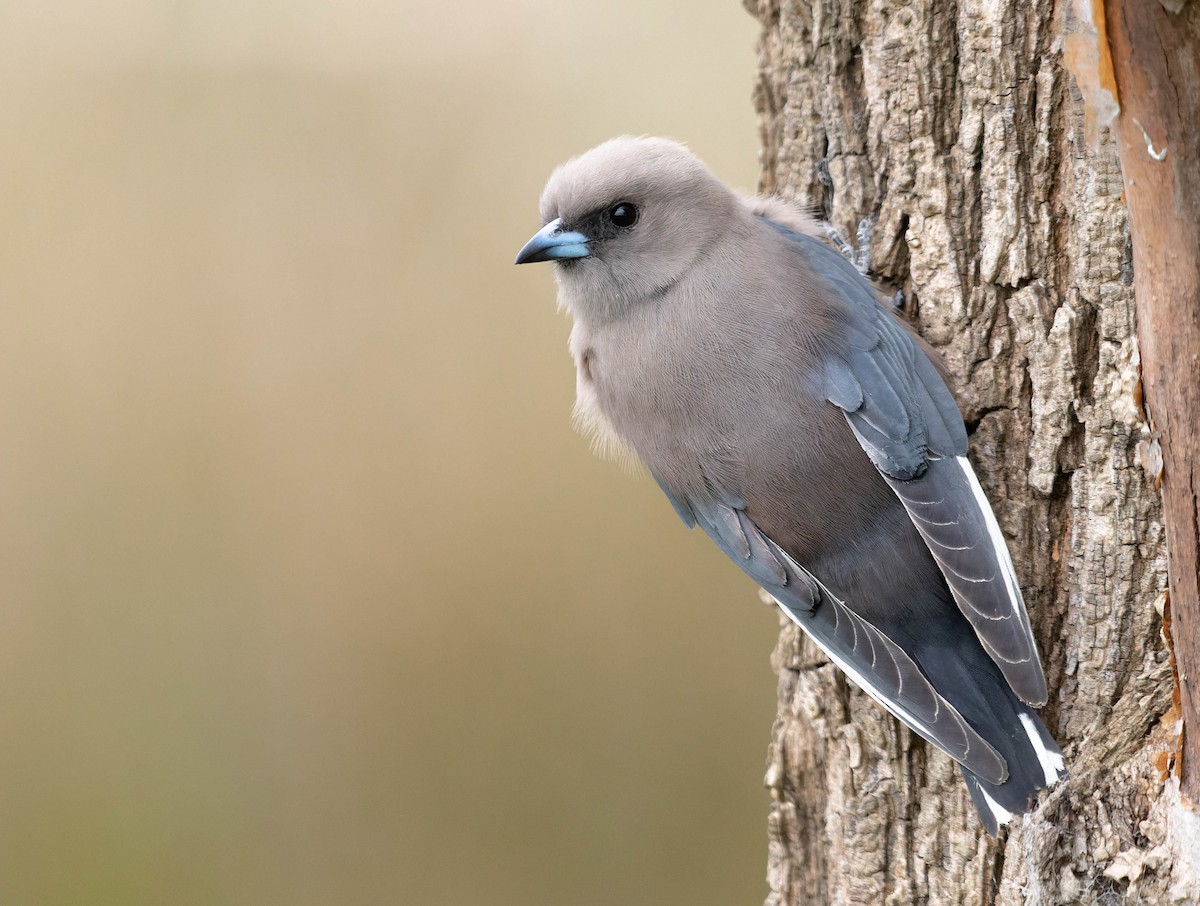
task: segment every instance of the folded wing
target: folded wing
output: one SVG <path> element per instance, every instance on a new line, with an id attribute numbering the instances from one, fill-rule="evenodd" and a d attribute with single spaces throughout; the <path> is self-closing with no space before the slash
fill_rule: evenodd
<path id="1" fill-rule="evenodd" d="M 676 496 L 660 481 L 660 485 L 688 526 L 699 525 L 727 555 L 762 586 L 848 677 L 859 687 L 917 733 L 971 771 L 991 783 L 1003 783 L 1009 774 L 1005 761 L 933 687 L 910 657 L 890 638 L 852 610 L 760 530 L 735 498 L 723 501 L 699 501 Z"/>
<path id="2" fill-rule="evenodd" d="M 960 608 L 1017 696 L 1035 707 L 1046 702 L 1046 682 L 1007 545 L 967 456 L 967 436 L 953 397 L 935 367 L 904 327 L 877 303 L 867 282 L 844 258 L 818 240 L 773 224 L 797 245 L 811 267 L 844 303 L 843 327 L 848 343 L 846 355 L 832 355 L 825 364 L 826 398 L 841 409 L 863 449 L 905 507 L 940 568 Z"/>

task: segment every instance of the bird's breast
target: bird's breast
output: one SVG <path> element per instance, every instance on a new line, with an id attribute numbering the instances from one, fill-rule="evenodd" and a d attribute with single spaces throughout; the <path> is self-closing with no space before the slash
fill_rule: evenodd
<path id="1" fill-rule="evenodd" d="M 571 341 L 577 369 L 576 424 L 604 451 L 630 450 L 674 493 L 700 499 L 716 495 L 743 500 L 748 514 L 794 556 L 816 559 L 849 543 L 859 526 L 875 524 L 899 504 L 857 442 L 840 410 L 822 397 L 796 351 L 779 342 L 769 343 L 770 331 L 757 346 L 729 339 L 733 328 L 717 331 L 692 328 L 687 345 L 664 342 L 663 333 L 628 328 L 616 332 L 576 330 Z"/>
<path id="2" fill-rule="evenodd" d="M 570 346 L 576 367 L 576 396 L 572 417 L 573 426 L 591 442 L 593 450 L 598 456 L 615 460 L 624 464 L 636 461 L 638 457 L 627 440 L 621 435 L 606 414 L 598 392 L 595 373 L 600 366 L 598 354 L 584 330 L 578 326 L 572 332 Z"/>

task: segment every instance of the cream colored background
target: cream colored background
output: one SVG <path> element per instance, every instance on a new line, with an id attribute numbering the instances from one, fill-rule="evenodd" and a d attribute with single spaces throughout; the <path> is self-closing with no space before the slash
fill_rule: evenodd
<path id="1" fill-rule="evenodd" d="M 764 893 L 766 793 L 760 787 L 775 691 L 767 660 L 777 623 L 743 578 L 698 536 L 686 533 L 650 481 L 594 459 L 568 425 L 574 379 L 548 267 L 513 268 L 512 255 L 538 225 L 536 197 L 553 164 L 613 134 L 651 132 L 684 138 L 730 183 L 754 187 L 757 139 L 751 101 L 756 26 L 735 0 L 699 4 L 552 0 L 465 3 L 19 0 L 0 7 L 0 904 L 722 904 L 759 902 Z"/>

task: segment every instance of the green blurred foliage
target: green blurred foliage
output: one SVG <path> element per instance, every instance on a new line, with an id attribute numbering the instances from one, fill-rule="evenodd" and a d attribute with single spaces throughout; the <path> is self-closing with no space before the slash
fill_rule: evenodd
<path id="1" fill-rule="evenodd" d="M 767 798 L 760 785 L 775 689 L 766 659 L 778 624 L 737 571 L 681 525 L 649 480 L 595 459 L 568 425 L 574 379 L 548 268 L 512 268 L 511 257 L 537 225 L 537 195 L 553 164 L 613 134 L 652 132 L 685 139 L 731 183 L 753 188 L 757 135 L 750 101 L 755 25 L 737 4 L 534 2 L 453 4 L 127 0 L 63 5 L 24 0 L 0 5 L 0 904 L 724 904 L 762 899 Z"/>

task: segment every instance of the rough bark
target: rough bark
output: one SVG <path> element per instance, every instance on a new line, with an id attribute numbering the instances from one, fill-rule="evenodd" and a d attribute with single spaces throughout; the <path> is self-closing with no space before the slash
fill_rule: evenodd
<path id="1" fill-rule="evenodd" d="M 1178 741 L 1171 666 L 1162 632 L 1168 561 L 1151 432 L 1142 406 L 1130 235 L 1116 144 L 1103 132 L 1094 147 L 1086 138 L 1083 101 L 1062 61 L 1062 38 L 1072 23 L 1052 1 L 746 0 L 763 25 L 757 95 L 763 134 L 762 188 L 810 204 L 855 243 L 871 276 L 898 289 L 905 311 L 947 359 L 972 436 L 972 456 L 1012 548 L 1052 689 L 1043 717 L 1063 746 L 1072 775 L 996 841 L 981 832 L 955 765 L 897 724 L 843 678 L 795 629 L 785 625 L 774 657 L 781 684 L 767 777 L 771 797 L 768 904 L 1197 902 L 1200 830 L 1166 767 Z"/>

